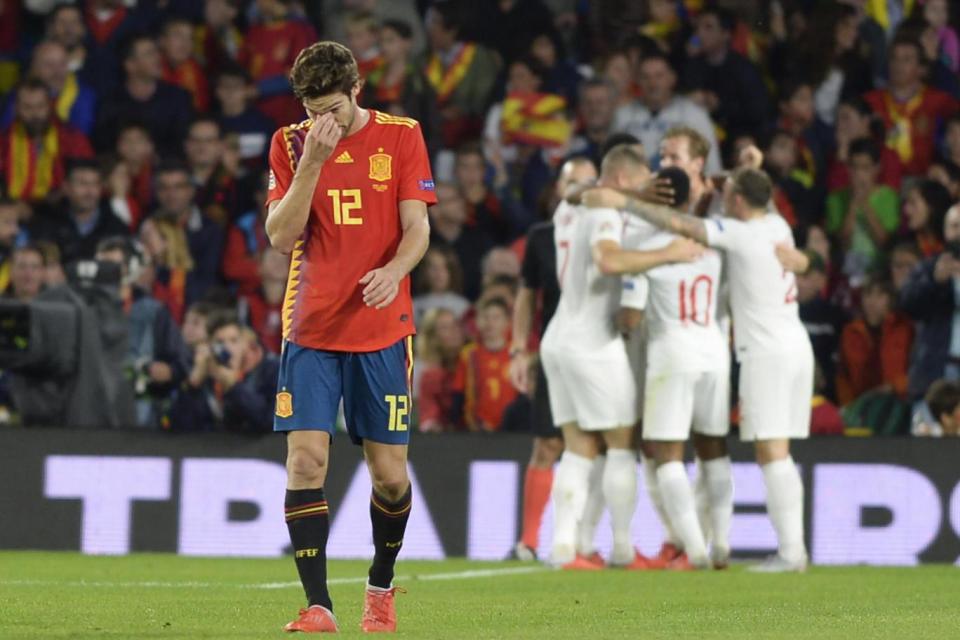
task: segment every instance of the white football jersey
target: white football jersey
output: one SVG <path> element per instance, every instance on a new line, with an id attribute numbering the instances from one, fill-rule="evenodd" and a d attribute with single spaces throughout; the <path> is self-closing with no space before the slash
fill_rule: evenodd
<path id="1" fill-rule="evenodd" d="M 708 244 L 726 251 L 737 360 L 789 352 L 809 344 L 809 338 L 799 318 L 795 275 L 782 267 L 775 254 L 775 246 L 782 243 L 794 246 L 791 230 L 780 215 L 769 213 L 746 221 L 729 218 L 712 218 L 705 220 Z"/>
<path id="2" fill-rule="evenodd" d="M 610 240 L 621 244 L 624 225 L 624 215 L 613 209 L 587 209 L 583 207 L 567 205 L 558 209 L 554 217 L 557 273 L 561 294 L 557 309 L 544 334 L 544 343 L 581 351 L 595 352 L 613 342 L 623 343 L 613 324 L 619 306 L 621 283 L 619 276 L 603 275 L 593 261 L 593 247 L 602 240 Z"/>
<path id="3" fill-rule="evenodd" d="M 648 354 L 648 373 L 664 373 L 725 370 L 729 360 L 726 342 L 717 322 L 717 310 L 721 284 L 722 258 L 717 251 L 707 250 L 702 258 L 692 263 L 679 263 L 664 265 L 647 271 L 644 275 L 648 283 L 647 317 Z M 649 251 L 665 247 L 678 236 L 662 230 L 648 238 L 636 250 Z"/>

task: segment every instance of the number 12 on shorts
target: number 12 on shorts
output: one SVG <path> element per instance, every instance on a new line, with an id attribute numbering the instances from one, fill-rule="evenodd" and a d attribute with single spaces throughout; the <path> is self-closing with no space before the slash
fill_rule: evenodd
<path id="1" fill-rule="evenodd" d="M 408 395 L 404 394 L 400 395 L 386 395 L 384 400 L 388 403 L 389 413 L 388 431 L 407 431 L 408 427 L 409 401 Z"/>

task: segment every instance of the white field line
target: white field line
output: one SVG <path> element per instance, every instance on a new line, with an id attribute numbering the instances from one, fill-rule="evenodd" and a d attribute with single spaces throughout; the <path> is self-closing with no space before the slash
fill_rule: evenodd
<path id="1" fill-rule="evenodd" d="M 122 587 L 147 588 L 214 588 L 261 589 L 270 590 L 302 587 L 299 581 L 242 584 L 189 581 L 77 581 L 27 580 L 0 580 L 0 586 L 41 586 L 117 588 Z M 399 576 L 395 578 L 395 582 L 464 580 L 535 573 L 549 570 L 541 565 L 527 567 L 513 567 L 497 569 L 487 569 Z M 329 585 L 350 584 L 363 584 L 368 579 L 364 577 L 352 577 L 332 578 L 327 581 Z"/>

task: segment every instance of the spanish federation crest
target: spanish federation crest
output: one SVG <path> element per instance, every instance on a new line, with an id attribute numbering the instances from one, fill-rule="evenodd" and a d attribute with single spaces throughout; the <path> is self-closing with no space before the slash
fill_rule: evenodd
<path id="1" fill-rule="evenodd" d="M 275 415 L 281 418 L 287 418 L 293 415 L 292 396 L 288 391 L 282 391 L 276 394 L 276 402 Z"/>
<path id="2" fill-rule="evenodd" d="M 369 157 L 369 178 L 373 180 L 382 181 L 386 181 L 392 179 L 392 158 L 390 155 L 383 153 L 383 148 L 378 148 L 378 153 L 374 154 Z"/>

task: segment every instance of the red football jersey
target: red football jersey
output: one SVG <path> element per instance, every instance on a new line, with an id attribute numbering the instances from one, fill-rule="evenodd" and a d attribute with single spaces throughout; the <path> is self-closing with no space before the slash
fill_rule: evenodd
<path id="1" fill-rule="evenodd" d="M 504 348 L 498 351 L 491 351 L 479 344 L 471 343 L 464 347 L 461 351 L 453 383 L 453 390 L 464 394 L 464 421 L 468 426 L 486 431 L 499 430 L 503 413 L 516 397 L 517 393 L 510 380 L 509 373 L 510 358 L 508 349 Z"/>
<path id="2" fill-rule="evenodd" d="M 401 281 L 396 299 L 382 311 L 365 305 L 359 280 L 369 271 L 384 266 L 395 256 L 402 234 L 398 203 L 403 200 L 419 200 L 433 205 L 436 201 L 429 159 L 418 122 L 368 109 L 369 121 L 362 129 L 341 140 L 322 168 L 305 231 L 293 250 L 283 314 L 283 336 L 291 342 L 309 348 L 334 351 L 367 352 L 383 349 L 414 333 L 409 275 Z M 267 203 L 281 199 L 289 188 L 312 120 L 280 129 L 273 136 L 270 153 L 270 179 Z"/>

